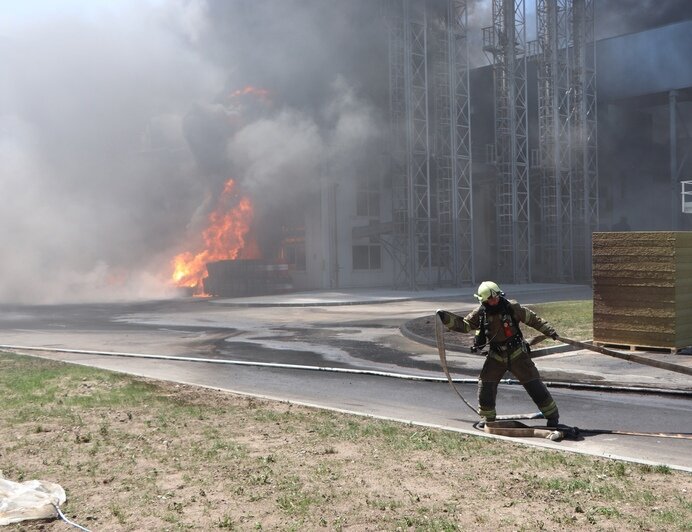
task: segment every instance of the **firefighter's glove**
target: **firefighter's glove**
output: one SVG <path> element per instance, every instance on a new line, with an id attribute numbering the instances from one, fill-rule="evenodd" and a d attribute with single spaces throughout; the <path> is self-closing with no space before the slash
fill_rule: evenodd
<path id="1" fill-rule="evenodd" d="M 479 333 L 477 332 L 474 337 L 473 345 L 470 349 L 472 353 L 475 353 L 481 350 L 484 346 L 479 336 Z"/>
<path id="2" fill-rule="evenodd" d="M 551 327 L 547 327 L 543 332 L 544 334 L 554 340 L 558 340 L 558 335 L 554 328 Z"/>
<path id="3" fill-rule="evenodd" d="M 453 318 L 453 314 L 444 310 L 437 310 L 436 314 L 447 328 L 450 328 L 453 324 L 454 320 Z"/>

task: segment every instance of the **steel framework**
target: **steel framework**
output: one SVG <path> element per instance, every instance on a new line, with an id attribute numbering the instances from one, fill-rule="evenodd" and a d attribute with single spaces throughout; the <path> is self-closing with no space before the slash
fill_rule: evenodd
<path id="1" fill-rule="evenodd" d="M 394 287 L 412 289 L 469 283 L 474 281 L 472 217 L 471 167 L 467 25 L 466 0 L 389 0 L 384 3 L 389 45 L 389 63 L 392 176 L 392 235 L 384 247 L 394 259 Z"/>
<path id="2" fill-rule="evenodd" d="M 576 184 L 575 188 L 578 196 L 576 204 L 579 208 L 577 215 L 579 235 L 574 244 L 574 252 L 578 258 L 574 260 L 575 278 L 579 279 L 590 280 L 592 264 L 592 233 L 598 229 L 599 215 L 598 192 L 597 112 L 595 43 L 594 34 L 594 0 L 573 0 L 573 40 L 574 58 L 572 76 L 575 92 L 573 129 L 576 140 L 573 161 L 573 174 Z"/>
<path id="3" fill-rule="evenodd" d="M 493 26 L 483 29 L 483 39 L 484 49 L 491 57 L 494 69 L 495 112 L 495 162 L 497 170 L 496 230 L 497 278 L 502 281 L 527 282 L 532 278 L 531 269 L 529 199 L 528 144 L 527 132 L 526 39 L 525 10 L 524 0 L 493 0 L 492 10 Z"/>
<path id="4" fill-rule="evenodd" d="M 538 232 L 540 243 L 537 247 L 542 279 L 562 281 L 586 280 L 591 274 L 591 236 L 598 224 L 598 186 L 596 125 L 595 58 L 593 31 L 593 0 L 537 0 L 538 76 L 539 158 L 541 181 L 541 196 L 540 201 L 541 223 Z"/>
<path id="5" fill-rule="evenodd" d="M 572 197 L 571 182 L 572 165 L 570 116 L 572 95 L 570 88 L 570 36 L 571 0 L 538 0 L 536 5 L 537 11 L 537 37 L 539 54 L 537 63 L 539 148 L 540 196 L 540 225 L 537 229 L 539 243 L 537 257 L 542 279 L 568 282 L 573 279 L 572 256 Z"/>

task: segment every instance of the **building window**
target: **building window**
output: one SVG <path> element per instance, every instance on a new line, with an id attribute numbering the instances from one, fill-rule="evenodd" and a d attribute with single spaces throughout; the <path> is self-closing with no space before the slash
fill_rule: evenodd
<path id="1" fill-rule="evenodd" d="M 354 245 L 352 249 L 353 263 L 353 270 L 377 270 L 381 269 L 381 246 L 376 244 L 369 244 L 365 245 Z"/>
<path id="2" fill-rule="evenodd" d="M 359 180 L 356 192 L 356 215 L 371 218 L 379 218 L 380 214 L 380 192 L 378 184 L 366 177 Z"/>
<path id="3" fill-rule="evenodd" d="M 306 252 L 304 239 L 290 238 L 292 239 L 285 239 L 283 245 L 283 253 L 285 262 L 288 264 L 290 270 L 299 271 L 306 271 Z"/>

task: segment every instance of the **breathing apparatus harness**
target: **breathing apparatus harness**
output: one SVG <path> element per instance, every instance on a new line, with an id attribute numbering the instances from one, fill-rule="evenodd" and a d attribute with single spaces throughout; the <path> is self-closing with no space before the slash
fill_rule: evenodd
<path id="1" fill-rule="evenodd" d="M 509 301 L 505 298 L 504 293 L 500 293 L 498 305 L 491 306 L 484 302 L 481 305 L 479 334 L 477 334 L 474 343 L 477 350 L 481 350 L 488 345 L 493 346 L 503 346 L 502 351 L 512 352 L 524 342 L 524 337 Z M 502 325 L 502 331 L 504 335 L 503 341 L 499 342 L 493 342 L 499 333 L 490 338 L 488 314 L 499 314 Z M 512 326 L 517 332 L 512 334 Z"/>

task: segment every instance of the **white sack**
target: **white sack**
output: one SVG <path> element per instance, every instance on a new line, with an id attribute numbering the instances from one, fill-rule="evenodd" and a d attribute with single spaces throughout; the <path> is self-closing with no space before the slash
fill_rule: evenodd
<path id="1" fill-rule="evenodd" d="M 66 495 L 64 490 L 60 485 L 45 481 L 33 480 L 18 483 L 0 477 L 0 525 L 5 525 L 31 519 L 42 519 L 58 517 L 54 504 L 58 506 L 66 502 Z"/>

